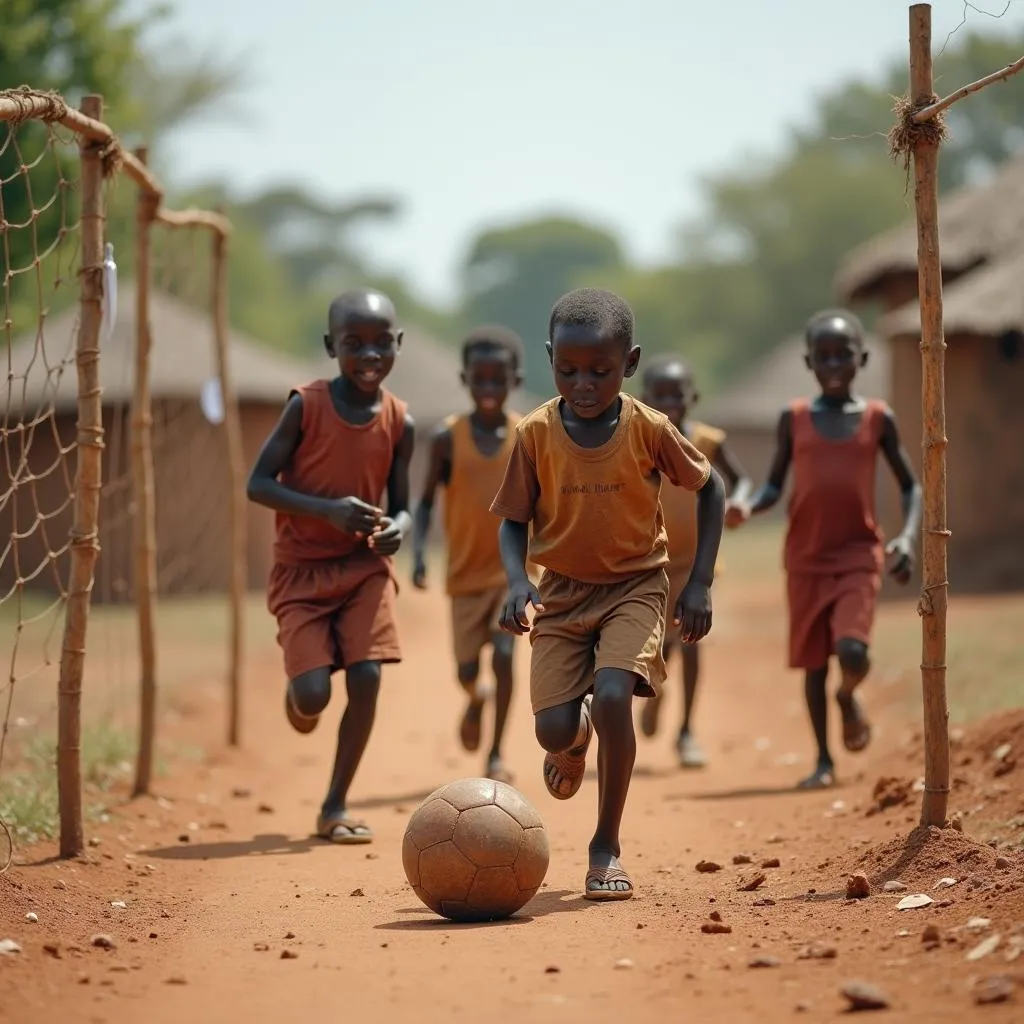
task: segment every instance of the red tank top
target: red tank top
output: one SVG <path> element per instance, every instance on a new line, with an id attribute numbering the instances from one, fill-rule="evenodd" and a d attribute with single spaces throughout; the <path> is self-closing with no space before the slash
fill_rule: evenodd
<path id="1" fill-rule="evenodd" d="M 792 459 L 793 487 L 789 505 L 789 522 L 785 545 L 785 568 L 792 573 L 830 574 L 860 571 L 879 572 L 883 563 L 882 534 L 876 519 L 875 504 L 876 463 L 887 407 L 882 401 L 868 400 L 854 435 L 842 440 L 830 440 L 822 437 L 813 424 L 809 400 L 803 399 L 792 403 Z"/>
<path id="2" fill-rule="evenodd" d="M 301 437 L 296 451 L 279 478 L 283 485 L 305 494 L 333 498 L 353 496 L 371 504 L 380 505 L 385 492 L 395 449 L 404 433 L 407 404 L 382 388 L 380 412 L 366 424 L 350 424 L 339 415 L 332 400 L 329 381 L 320 380 L 293 390 L 302 397 Z M 275 518 L 276 534 L 274 556 L 278 563 L 292 564 L 343 557 L 366 545 L 366 541 L 340 531 L 325 521 L 311 517 L 277 513 Z"/>

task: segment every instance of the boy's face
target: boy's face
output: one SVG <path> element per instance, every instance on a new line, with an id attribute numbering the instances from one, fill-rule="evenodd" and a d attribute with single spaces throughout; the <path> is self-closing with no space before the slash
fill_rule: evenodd
<path id="1" fill-rule="evenodd" d="M 679 428 L 685 419 L 690 408 L 694 403 L 696 397 L 693 383 L 684 367 L 673 365 L 659 372 L 652 378 L 646 381 L 642 399 L 644 403 L 661 412 L 669 418 L 673 425 Z"/>
<path id="2" fill-rule="evenodd" d="M 589 326 L 558 324 L 547 347 L 552 366 L 556 388 L 562 398 L 581 419 L 595 419 L 607 410 L 618 398 L 624 378 L 635 374 L 640 355 L 640 347 L 630 347 L 623 338 L 609 335 Z"/>
<path id="3" fill-rule="evenodd" d="M 469 350 L 467 364 L 461 375 L 462 381 L 469 391 L 476 409 L 485 413 L 495 413 L 503 409 L 509 394 L 520 382 L 520 376 L 513 366 L 510 354 L 498 349 L 491 350 L 484 348 Z"/>
<path id="4" fill-rule="evenodd" d="M 805 360 L 826 397 L 842 397 L 849 393 L 853 381 L 859 369 L 866 364 L 867 355 L 858 336 L 845 328 L 840 320 L 818 329 L 809 339 Z"/>
<path id="5" fill-rule="evenodd" d="M 362 392 L 376 393 L 392 368 L 401 344 L 401 334 L 390 320 L 363 316 L 354 313 L 342 318 L 332 326 L 331 332 L 325 339 L 325 346 L 329 355 L 337 359 L 341 375 Z"/>

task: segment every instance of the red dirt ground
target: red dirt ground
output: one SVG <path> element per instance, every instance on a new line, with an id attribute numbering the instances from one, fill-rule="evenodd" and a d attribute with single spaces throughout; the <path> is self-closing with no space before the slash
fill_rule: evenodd
<path id="1" fill-rule="evenodd" d="M 404 879 L 400 851 L 406 819 L 422 797 L 444 781 L 478 773 L 479 762 L 460 751 L 453 736 L 460 705 L 449 667 L 446 607 L 441 597 L 404 588 L 400 597 L 407 662 L 387 671 L 376 731 L 355 788 L 356 808 L 377 830 L 372 847 L 332 847 L 308 838 L 333 746 L 329 722 L 308 738 L 290 733 L 282 714 L 280 672 L 270 637 L 257 644 L 249 669 L 245 750 L 221 750 L 223 707 L 212 692 L 189 693 L 187 718 L 167 729 L 213 752 L 204 763 L 176 760 L 156 797 L 122 804 L 82 861 L 60 862 L 48 846 L 19 851 L 19 861 L 0 881 L 0 938 L 16 939 L 24 951 L 0 959 L 0 1021 L 110 1024 L 345 1019 L 356 1013 L 380 1022 L 433 1020 L 651 1022 L 687 1017 L 703 1024 L 845 1019 L 844 983 L 863 980 L 886 992 L 893 1021 L 1024 1020 L 1024 918 L 1024 762 L 1024 712 L 987 720 L 957 736 L 951 811 L 960 813 L 962 830 L 916 831 L 921 753 L 882 687 L 865 689 L 865 702 L 876 717 L 875 746 L 860 758 L 842 754 L 838 769 L 847 784 L 828 793 L 796 794 L 790 786 L 809 765 L 810 742 L 797 679 L 781 668 L 781 622 L 775 593 L 737 592 L 722 586 L 715 632 L 707 644 L 700 726 L 712 763 L 703 773 L 676 770 L 670 744 L 679 702 L 674 688 L 665 710 L 665 735 L 640 747 L 624 830 L 624 859 L 638 886 L 633 902 L 596 906 L 580 898 L 597 792 L 592 777 L 574 801 L 558 804 L 544 793 L 524 685 L 517 696 L 508 753 L 519 787 L 541 812 L 550 834 L 551 863 L 544 889 L 515 919 L 497 924 L 456 927 L 421 907 Z M 974 985 L 993 976 L 1009 976 L 1017 991 L 1005 1003 L 975 1006 Z M 868 899 L 846 900 L 850 873 L 864 872 L 872 888 Z M 769 857 L 777 862 L 757 892 L 737 889 Z M 896 910 L 900 898 L 926 892 L 935 902 L 923 909 Z M 700 928 L 716 910 L 732 932 L 705 935 Z M 911 603 L 882 610 L 920 629 Z M 999 948 L 974 962 L 966 954 L 994 934 Z M 114 949 L 92 947 L 97 932 L 111 936 Z M 718 872 L 697 873 L 701 859 L 723 865 Z M 755 957 L 776 958 L 773 967 L 749 967 Z M 529 649 L 520 645 L 520 678 L 524 679 Z M 935 925 L 937 941 L 922 943 L 926 927 Z M 906 891 L 883 891 L 895 879 Z M 742 853 L 754 866 L 732 863 Z"/>

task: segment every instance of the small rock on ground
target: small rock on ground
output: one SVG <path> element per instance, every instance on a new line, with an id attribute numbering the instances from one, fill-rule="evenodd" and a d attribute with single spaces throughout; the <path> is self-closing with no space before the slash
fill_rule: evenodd
<path id="1" fill-rule="evenodd" d="M 780 868 L 781 863 L 779 858 L 769 858 L 762 861 L 760 866 L 763 869 Z"/>
<path id="2" fill-rule="evenodd" d="M 781 962 L 777 957 L 767 956 L 759 956 L 752 959 L 748 962 L 748 967 L 752 969 L 764 969 L 775 968 L 781 966 Z"/>
<path id="3" fill-rule="evenodd" d="M 979 1005 L 986 1005 L 1000 1003 L 1008 1001 L 1013 997 L 1015 985 L 1013 979 L 1007 976 L 1000 975 L 982 979 L 975 985 L 973 993 L 975 1003 Z"/>
<path id="4" fill-rule="evenodd" d="M 871 892 L 871 887 L 868 878 L 863 874 L 854 874 L 847 879 L 846 888 L 846 895 L 848 899 L 865 899 L 869 897 Z"/>
<path id="5" fill-rule="evenodd" d="M 721 865 L 711 861 L 701 860 L 696 866 L 696 870 L 701 873 L 713 873 L 721 870 Z"/>
<path id="6" fill-rule="evenodd" d="M 701 924 L 701 932 L 705 934 L 730 934 L 732 931 L 732 927 L 719 921 L 710 921 Z"/>
<path id="7" fill-rule="evenodd" d="M 90 939 L 90 943 L 93 947 L 110 950 L 116 948 L 116 944 L 114 940 L 111 936 L 104 934 L 96 934 Z"/>
<path id="8" fill-rule="evenodd" d="M 899 880 L 891 880 L 884 883 L 883 888 L 884 892 L 892 893 L 903 892 L 907 890 L 907 886 Z"/>
<path id="9" fill-rule="evenodd" d="M 891 1002 L 887 995 L 875 986 L 865 982 L 854 981 L 844 984 L 840 990 L 842 995 L 849 1003 L 851 1011 L 880 1010 L 890 1008 Z"/>

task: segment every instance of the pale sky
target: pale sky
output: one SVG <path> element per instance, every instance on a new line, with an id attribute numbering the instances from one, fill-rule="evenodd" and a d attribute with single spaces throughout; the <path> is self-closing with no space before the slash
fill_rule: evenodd
<path id="1" fill-rule="evenodd" d="M 615 229 L 634 259 L 649 264 L 669 255 L 678 222 L 699 211 L 701 176 L 781 146 L 786 128 L 809 114 L 815 94 L 853 75 L 868 74 L 907 54 L 908 3 L 899 0 L 601 0 L 300 0 L 173 0 L 175 28 L 200 44 L 247 56 L 250 81 L 241 111 L 191 129 L 174 139 L 174 168 L 183 181 L 219 175 L 243 191 L 298 180 L 323 196 L 350 199 L 366 193 L 396 194 L 405 206 L 395 225 L 366 234 L 366 248 L 377 265 L 401 270 L 429 298 L 446 301 L 455 291 L 459 264 L 478 229 L 549 211 L 574 213 Z M 966 12 L 969 26 L 1010 31 L 1024 27 L 1024 0 L 974 0 Z M 966 14 L 964 0 L 937 0 L 932 7 L 936 50 Z M 940 93 L 965 83 L 940 83 Z M 980 12 L 1002 13 L 998 22 Z"/>

